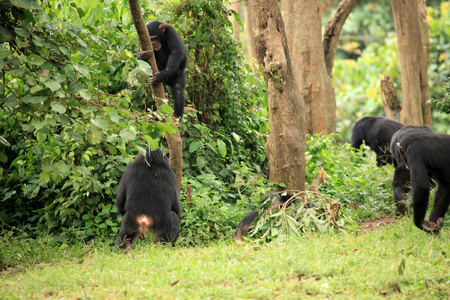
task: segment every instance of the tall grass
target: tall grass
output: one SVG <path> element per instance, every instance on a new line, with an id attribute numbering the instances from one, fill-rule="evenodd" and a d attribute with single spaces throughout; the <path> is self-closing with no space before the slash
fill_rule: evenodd
<path id="1" fill-rule="evenodd" d="M 262 244 L 255 242 L 237 244 L 228 240 L 203 247 L 173 247 L 155 246 L 146 241 L 138 243 L 131 253 L 125 254 L 100 243 L 69 245 L 62 243 L 58 245 L 49 238 L 37 240 L 2 240 L 0 253 L 3 266 L 11 265 L 7 270 L 0 273 L 0 299 L 58 298 L 81 299 L 118 299 L 128 297 L 136 299 L 296 299 L 322 298 L 343 299 L 395 299 L 399 298 L 414 299 L 446 299 L 450 293 L 450 235 L 446 225 L 439 236 L 432 236 L 417 229 L 409 219 L 403 218 L 377 231 L 354 235 L 307 235 L 301 239 L 275 243 Z"/>

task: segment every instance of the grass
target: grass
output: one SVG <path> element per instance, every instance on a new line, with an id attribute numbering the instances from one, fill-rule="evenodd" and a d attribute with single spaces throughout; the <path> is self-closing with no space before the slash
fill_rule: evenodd
<path id="1" fill-rule="evenodd" d="M 157 246 L 144 242 L 138 243 L 131 253 L 125 254 L 101 243 L 69 245 L 55 242 L 50 236 L 37 240 L 1 239 L 0 264 L 16 264 L 0 274 L 0 299 L 57 299 L 62 298 L 75 299 L 119 299 L 127 297 L 138 299 L 296 299 L 322 298 L 343 299 L 380 299 L 421 298 L 446 299 L 450 293 L 450 235 L 446 226 L 438 237 L 417 230 L 409 219 L 403 218 L 385 227 L 381 230 L 358 235 L 309 235 L 299 240 L 259 245 L 257 242 L 239 243 L 224 241 L 204 247 L 171 247 Z"/>

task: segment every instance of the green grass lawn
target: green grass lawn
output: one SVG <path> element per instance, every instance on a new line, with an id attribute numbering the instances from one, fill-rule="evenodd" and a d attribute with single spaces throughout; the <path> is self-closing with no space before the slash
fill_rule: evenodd
<path id="1" fill-rule="evenodd" d="M 225 241 L 203 247 L 173 247 L 155 246 L 146 241 L 138 243 L 131 253 L 125 254 L 101 243 L 67 245 L 63 243 L 55 244 L 50 237 L 39 240 L 2 239 L 0 257 L 2 265 L 16 265 L 0 272 L 0 299 L 31 299 L 35 298 L 56 299 L 119 299 L 127 297 L 138 299 L 301 299 L 317 298 L 338 299 L 448 299 L 450 292 L 450 240 L 449 227 L 445 225 L 439 237 L 429 235 L 416 228 L 409 219 L 404 218 L 385 226 L 381 230 L 357 235 L 309 235 L 299 240 L 260 245 L 256 242 L 244 243 Z"/>

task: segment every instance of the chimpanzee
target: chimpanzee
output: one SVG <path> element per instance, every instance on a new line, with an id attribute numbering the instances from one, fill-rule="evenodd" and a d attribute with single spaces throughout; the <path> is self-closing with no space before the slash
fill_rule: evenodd
<path id="1" fill-rule="evenodd" d="M 405 125 L 390 118 L 378 116 L 366 116 L 355 123 L 352 129 L 351 144 L 353 148 L 359 149 L 363 142 L 371 148 L 377 155 L 376 162 L 377 160 L 377 166 L 385 166 L 387 163 L 392 164 L 392 157 L 389 148 L 392 135 L 398 130 L 404 127 Z"/>
<path id="2" fill-rule="evenodd" d="M 253 229 L 253 223 L 259 212 L 258 210 L 254 210 L 245 215 L 239 224 L 237 230 L 234 235 L 237 241 L 243 241 L 242 235 L 243 235 L 249 232 Z M 264 196 L 262 200 L 262 204 L 272 199 L 273 202 L 270 206 L 270 208 L 283 205 L 287 201 L 294 197 L 291 193 L 271 191 Z M 312 208 L 316 206 L 312 203 L 308 202 L 304 204 L 306 208 Z"/>
<path id="3" fill-rule="evenodd" d="M 438 233 L 443 224 L 443 218 L 448 210 L 450 202 L 450 135 L 425 132 L 420 132 L 406 135 L 395 145 L 401 150 L 393 152 L 397 161 L 403 161 L 409 169 L 411 180 L 413 205 L 413 219 L 416 226 L 421 229 L 428 232 Z M 435 196 L 433 209 L 429 217 L 429 221 L 425 220 L 429 199 L 430 190 L 429 173 L 437 181 L 438 187 Z"/>
<path id="4" fill-rule="evenodd" d="M 154 20 L 147 23 L 146 27 L 150 35 L 153 51 L 139 52 L 137 58 L 141 60 L 146 60 L 154 53 L 159 72 L 150 78 L 150 83 L 154 84 L 162 82 L 165 86 L 169 86 L 174 100 L 173 110 L 174 109 L 173 117 L 181 119 L 184 111 L 185 99 L 184 90 L 185 92 L 186 78 L 185 69 L 187 65 L 187 52 L 180 35 L 171 25 Z"/>
<path id="5" fill-rule="evenodd" d="M 119 213 L 123 216 L 119 233 L 116 242 L 116 246 L 130 250 L 133 242 L 138 238 L 142 238 L 147 234 L 151 233 L 154 238 L 154 242 L 170 243 L 174 243 L 178 236 L 180 217 L 180 205 L 178 191 L 177 180 L 175 174 L 172 170 L 163 150 L 161 148 L 151 151 L 147 146 L 145 156 L 139 153 L 135 160 L 127 166 L 123 175 L 120 181 L 116 201 L 116 205 Z"/>
<path id="6" fill-rule="evenodd" d="M 395 132 L 392 137 L 390 146 L 393 158 L 395 169 L 392 185 L 393 189 L 393 197 L 396 205 L 396 209 L 395 214 L 398 215 L 407 213 L 408 207 L 406 202 L 405 195 L 411 190 L 410 185 L 410 171 L 406 168 L 406 164 L 402 161 L 398 162 L 395 158 L 400 156 L 400 153 L 395 153 L 402 151 L 396 145 L 403 137 L 409 134 L 413 134 L 419 132 L 428 132 L 432 133 L 434 132 L 430 127 L 426 126 L 406 126 Z M 430 180 L 431 184 L 432 182 L 431 178 Z"/>

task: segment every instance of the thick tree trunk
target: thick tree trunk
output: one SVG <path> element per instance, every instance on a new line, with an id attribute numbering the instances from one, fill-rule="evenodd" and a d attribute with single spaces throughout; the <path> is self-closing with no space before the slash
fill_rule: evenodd
<path id="1" fill-rule="evenodd" d="M 286 185 L 282 189 L 304 190 L 305 184 L 305 160 L 304 103 L 293 74 L 282 17 L 276 0 L 249 0 L 249 9 L 253 12 L 252 21 L 254 36 L 254 43 L 257 60 L 263 73 L 268 90 L 269 106 L 269 123 L 270 133 L 266 148 L 266 152 L 269 160 L 270 174 L 270 181 Z"/>
<path id="2" fill-rule="evenodd" d="M 169 158 L 170 164 L 177 178 L 178 189 L 179 195 L 181 191 L 182 159 L 182 140 L 178 128 L 173 122 L 172 127 L 175 132 L 171 135 L 167 133 L 165 137 L 168 143 L 170 154 Z M 152 47 L 149 34 L 147 30 L 140 10 L 139 1 L 137 0 L 129 0 L 130 12 L 138 35 L 141 51 L 152 50 Z M 165 103 L 161 100 L 166 98 L 165 91 L 162 83 L 160 83 L 152 86 L 153 97 L 155 102 L 158 107 Z M 153 54 L 147 62 L 150 64 L 154 75 L 159 71 Z"/>
<path id="3" fill-rule="evenodd" d="M 424 54 L 419 21 L 418 4 L 417 0 L 391 0 L 392 8 L 397 36 L 401 70 L 402 88 L 402 108 L 400 121 L 406 125 L 431 125 L 431 112 L 424 103 L 428 97 L 428 82 L 426 68 L 424 71 Z"/>
<path id="4" fill-rule="evenodd" d="M 320 4 L 319 0 L 305 0 L 301 1 L 293 0 L 282 0 L 283 13 L 283 17 L 286 27 L 286 32 L 289 45 L 289 51 L 293 67 L 294 73 L 305 103 L 306 132 L 312 134 L 318 133 L 329 134 L 335 132 L 336 126 L 336 105 L 334 88 L 326 68 L 322 43 L 322 29 L 320 9 Z"/>

